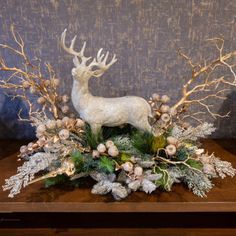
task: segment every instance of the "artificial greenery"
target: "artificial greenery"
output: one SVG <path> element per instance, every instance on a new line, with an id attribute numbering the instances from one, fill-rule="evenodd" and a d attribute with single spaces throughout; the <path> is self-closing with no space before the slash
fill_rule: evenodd
<path id="1" fill-rule="evenodd" d="M 177 151 L 175 157 L 177 160 L 182 161 L 186 160 L 188 158 L 189 154 L 187 149 L 185 148 L 180 148 L 182 149 L 177 149 Z"/>
<path id="2" fill-rule="evenodd" d="M 71 159 L 72 159 L 74 163 L 76 168 L 76 172 L 78 173 L 83 172 L 88 172 L 96 168 L 97 164 L 95 158 L 94 160 L 90 154 L 82 154 L 80 151 L 76 150 L 71 155 Z"/>
<path id="3" fill-rule="evenodd" d="M 159 179 L 155 181 L 156 182 L 154 183 L 162 189 L 167 190 L 165 191 L 170 191 L 169 180 L 169 175 L 167 169 L 165 165 L 161 165 L 159 166 L 155 166 L 153 170 L 154 172 L 154 173 L 158 174 L 162 174 L 162 177 Z"/>
<path id="4" fill-rule="evenodd" d="M 60 175 L 56 175 L 58 176 L 50 178 L 44 180 L 44 185 L 47 189 L 48 188 L 52 186 L 63 184 L 67 183 L 68 181 L 69 183 L 69 177 L 64 174 Z"/>
<path id="5" fill-rule="evenodd" d="M 153 134 L 145 132 L 137 131 L 135 131 L 131 136 L 132 144 L 134 147 L 142 153 L 144 154 L 147 153 L 152 153 L 152 147 L 154 138 Z"/>
<path id="6" fill-rule="evenodd" d="M 193 159 L 191 159 L 191 158 L 187 160 L 186 163 L 193 168 L 200 170 L 202 170 L 203 166 L 203 165 L 200 161 Z"/>
<path id="7" fill-rule="evenodd" d="M 87 124 L 86 123 L 85 129 L 84 138 L 88 146 L 89 146 L 94 149 L 96 149 L 97 145 L 102 142 L 104 141 L 102 134 L 102 129 L 101 132 L 100 130 L 98 134 L 94 134 L 91 129 L 89 125 Z"/>
<path id="8" fill-rule="evenodd" d="M 99 159 L 98 164 L 98 169 L 102 171 L 102 172 L 109 173 L 107 174 L 114 172 L 115 167 L 115 163 L 114 160 L 111 159 L 105 156 L 103 156 Z"/>

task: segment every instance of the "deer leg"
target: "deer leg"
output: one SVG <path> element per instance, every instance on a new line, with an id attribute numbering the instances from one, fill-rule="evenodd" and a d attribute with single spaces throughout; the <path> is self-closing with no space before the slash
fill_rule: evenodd
<path id="1" fill-rule="evenodd" d="M 145 132 L 146 131 L 150 133 L 152 133 L 152 128 L 148 121 L 148 120 L 147 118 L 143 124 L 143 128 Z"/>
<path id="2" fill-rule="evenodd" d="M 152 133 L 152 128 L 150 124 L 149 125 L 148 117 L 142 120 L 140 120 L 135 124 L 133 124 L 135 128 L 136 127 L 138 129 L 143 130 L 141 131 Z"/>
<path id="3" fill-rule="evenodd" d="M 98 137 L 100 131 L 102 126 L 99 124 L 90 124 L 91 129 L 92 133 Z"/>

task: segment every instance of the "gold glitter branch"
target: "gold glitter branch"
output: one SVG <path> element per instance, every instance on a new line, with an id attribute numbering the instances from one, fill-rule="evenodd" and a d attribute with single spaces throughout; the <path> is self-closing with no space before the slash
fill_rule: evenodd
<path id="1" fill-rule="evenodd" d="M 182 89 L 182 97 L 178 101 L 171 109 L 176 110 L 179 117 L 184 113 L 189 111 L 189 107 L 197 104 L 204 108 L 205 112 L 209 113 L 213 118 L 222 117 L 228 116 L 229 113 L 223 115 L 216 113 L 212 110 L 213 105 L 209 104 L 209 99 L 211 98 L 223 100 L 227 98 L 224 95 L 225 91 L 227 91 L 226 86 L 236 86 L 236 75 L 234 70 L 235 64 L 230 64 L 230 62 L 235 61 L 236 51 L 225 54 L 223 53 L 224 47 L 224 40 L 220 38 L 214 38 L 207 41 L 213 42 L 218 52 L 218 57 L 208 63 L 204 62 L 204 65 L 194 63 L 193 60 L 181 51 L 178 51 L 179 54 L 186 62 L 191 68 L 191 76 L 183 86 Z M 230 76 L 221 76 L 216 78 L 213 74 L 219 66 L 229 71 Z M 186 116 L 194 119 L 198 119 L 192 114 Z"/>
<path id="2" fill-rule="evenodd" d="M 25 94 L 29 92 L 38 96 L 37 102 L 44 107 L 46 107 L 52 114 L 55 119 L 57 119 L 61 112 L 61 108 L 59 107 L 60 97 L 57 92 L 59 82 L 52 67 L 49 63 L 44 63 L 44 69 L 47 72 L 48 78 L 45 78 L 42 73 L 41 66 L 41 60 L 30 60 L 25 51 L 25 44 L 19 33 L 14 30 L 14 26 L 11 26 L 11 32 L 15 43 L 17 47 L 15 48 L 7 44 L 0 44 L 0 47 L 7 50 L 16 55 L 22 60 L 21 67 L 15 66 L 9 66 L 5 59 L 1 57 L 0 60 L 0 71 L 5 72 L 1 77 L 5 76 L 7 74 L 7 78 L 0 79 L 0 88 L 8 89 L 12 90 L 19 96 L 23 99 L 29 104 L 31 104 L 28 98 Z M 32 105 L 28 107 L 32 110 Z M 32 112 L 30 109 L 29 116 Z M 23 94 L 22 96 L 18 94 Z"/>

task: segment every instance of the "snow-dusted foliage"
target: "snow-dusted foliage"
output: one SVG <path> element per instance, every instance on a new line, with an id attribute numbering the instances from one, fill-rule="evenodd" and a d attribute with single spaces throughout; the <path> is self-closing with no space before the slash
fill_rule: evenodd
<path id="1" fill-rule="evenodd" d="M 10 194 L 8 196 L 12 198 L 13 197 L 20 192 L 21 188 L 26 186 L 30 183 L 29 182 L 33 180 L 35 176 L 35 174 L 42 170 L 44 170 L 48 168 L 52 162 L 52 161 L 56 159 L 56 156 L 52 154 L 39 152 L 31 156 L 28 161 L 25 161 L 23 165 L 19 167 L 18 167 L 17 171 L 18 173 L 16 175 L 12 176 L 8 179 L 6 179 L 5 184 L 3 187 L 3 190 L 10 190 Z"/>

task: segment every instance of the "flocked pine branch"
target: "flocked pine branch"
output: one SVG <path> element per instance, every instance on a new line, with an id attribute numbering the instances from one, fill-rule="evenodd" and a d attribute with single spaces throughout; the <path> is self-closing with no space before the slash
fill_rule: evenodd
<path id="1" fill-rule="evenodd" d="M 215 129 L 212 124 L 205 122 L 204 123 L 197 125 L 199 126 L 193 127 L 191 126 L 186 129 L 180 126 L 174 125 L 173 129 L 172 130 L 172 136 L 176 138 L 181 141 L 182 140 L 191 140 L 195 141 L 200 138 L 205 138 L 211 134 L 215 131 Z"/>
<path id="2" fill-rule="evenodd" d="M 21 188 L 27 186 L 34 178 L 36 173 L 49 167 L 53 160 L 57 158 L 55 155 L 47 153 L 37 152 L 39 153 L 36 153 L 30 157 L 29 161 L 25 161 L 23 165 L 19 167 L 18 167 L 17 171 L 18 173 L 16 175 L 12 176 L 8 179 L 6 179 L 5 184 L 3 187 L 3 190 L 10 190 L 10 194 L 8 196 L 12 198 L 13 197 L 20 192 Z"/>

